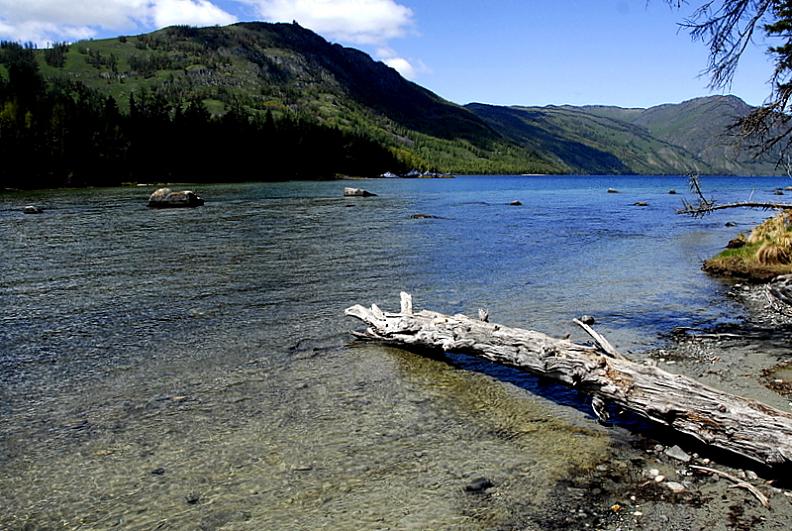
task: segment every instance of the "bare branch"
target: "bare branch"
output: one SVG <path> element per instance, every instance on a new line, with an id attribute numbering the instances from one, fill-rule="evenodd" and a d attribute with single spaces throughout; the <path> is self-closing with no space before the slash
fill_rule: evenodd
<path id="1" fill-rule="evenodd" d="M 718 210 L 734 208 L 755 208 L 767 210 L 792 210 L 792 204 L 767 202 L 739 202 L 707 206 L 691 205 L 685 201 L 682 209 L 677 210 L 677 214 L 685 214 L 695 216 L 700 216 Z"/>

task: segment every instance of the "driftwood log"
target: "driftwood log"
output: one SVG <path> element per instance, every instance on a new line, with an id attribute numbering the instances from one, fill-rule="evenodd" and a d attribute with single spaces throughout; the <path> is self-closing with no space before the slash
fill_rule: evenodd
<path id="1" fill-rule="evenodd" d="M 477 355 L 492 361 L 517 367 L 591 393 L 594 397 L 593 406 L 599 417 L 603 414 L 602 401 L 613 403 L 648 419 L 695 438 L 707 445 L 734 453 L 772 468 L 787 468 L 792 462 L 792 415 L 756 401 L 716 390 L 683 375 L 673 374 L 652 366 L 633 362 L 623 357 L 601 336 L 587 326 L 580 323 L 595 340 L 596 346 L 578 344 L 568 340 L 553 338 L 539 332 L 496 324 L 458 314 L 453 316 L 427 310 L 413 312 L 411 295 L 402 292 L 400 313 L 385 313 L 373 304 L 369 309 L 357 304 L 345 310 L 345 314 L 360 319 L 369 326 L 364 332 L 353 332 L 356 337 L 409 347 L 434 348 Z"/>

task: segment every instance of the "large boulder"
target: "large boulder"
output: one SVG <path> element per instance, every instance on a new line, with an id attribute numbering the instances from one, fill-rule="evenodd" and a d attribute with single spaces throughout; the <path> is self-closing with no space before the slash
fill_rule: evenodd
<path id="1" fill-rule="evenodd" d="M 187 190 L 183 191 L 173 191 L 168 188 L 160 188 L 151 194 L 147 205 L 152 208 L 191 208 L 203 205 L 205 201 L 192 191 Z"/>

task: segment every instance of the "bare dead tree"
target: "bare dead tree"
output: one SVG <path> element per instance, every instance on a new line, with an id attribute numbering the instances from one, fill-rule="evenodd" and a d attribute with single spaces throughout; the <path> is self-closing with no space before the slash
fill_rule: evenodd
<path id="1" fill-rule="evenodd" d="M 792 0 L 708 0 L 695 10 L 692 16 L 680 24 L 695 39 L 706 43 L 709 48 L 709 59 L 705 72 L 710 78 L 709 88 L 722 89 L 730 87 L 740 59 L 758 32 L 778 43 L 767 51 L 775 58 L 775 68 L 770 78 L 771 92 L 764 104 L 736 122 L 733 128 L 740 135 L 743 145 L 751 149 L 757 157 L 772 151 L 781 153 L 777 165 L 782 166 L 784 154 L 792 150 L 792 120 L 790 107 L 792 95 Z M 687 0 L 666 0 L 668 4 L 678 8 L 688 4 Z"/>
<path id="2" fill-rule="evenodd" d="M 701 217 L 714 211 L 733 208 L 755 208 L 765 210 L 792 210 L 792 204 L 771 202 L 751 201 L 737 202 L 718 204 L 714 199 L 705 197 L 700 184 L 699 175 L 695 173 L 689 173 L 689 183 L 691 191 L 697 198 L 694 202 L 683 199 L 683 208 L 676 210 L 678 214 L 690 215 L 694 217 Z"/>

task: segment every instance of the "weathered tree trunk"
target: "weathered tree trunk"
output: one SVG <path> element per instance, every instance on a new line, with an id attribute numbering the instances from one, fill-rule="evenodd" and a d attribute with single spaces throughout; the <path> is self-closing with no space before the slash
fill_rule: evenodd
<path id="1" fill-rule="evenodd" d="M 534 373 L 592 393 L 596 402 L 602 400 L 610 401 L 651 420 L 696 438 L 706 444 L 735 453 L 770 467 L 780 467 L 792 464 L 792 415 L 755 401 L 726 393 L 704 385 L 686 376 L 669 373 L 658 368 L 629 361 L 619 354 L 599 334 L 593 333 L 598 346 L 594 347 L 550 337 L 539 332 L 490 323 L 460 315 L 451 316 L 427 310 L 413 312 L 411 295 L 402 292 L 400 313 L 383 313 L 375 304 L 369 309 L 357 304 L 344 311 L 370 325 L 365 332 L 354 333 L 357 337 L 406 346 L 428 347 L 473 354 L 497 362 L 522 368 Z"/>

